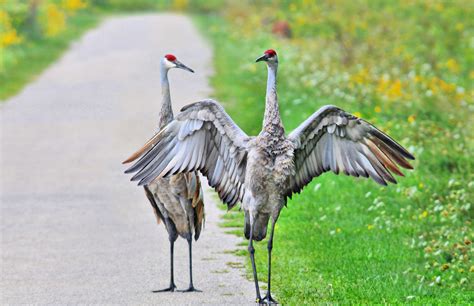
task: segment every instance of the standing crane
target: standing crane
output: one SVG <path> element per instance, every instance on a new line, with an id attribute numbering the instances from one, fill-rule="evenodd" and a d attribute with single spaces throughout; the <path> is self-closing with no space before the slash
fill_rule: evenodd
<path id="1" fill-rule="evenodd" d="M 270 304 L 277 303 L 271 295 L 271 256 L 275 226 L 281 210 L 293 193 L 298 193 L 315 177 L 329 171 L 357 177 L 371 178 L 381 185 L 397 182 L 391 172 L 403 177 L 399 167 L 413 169 L 408 160 L 415 159 L 408 151 L 387 135 L 368 122 L 332 105 L 322 107 L 287 136 L 280 117 L 276 86 L 278 59 L 276 51 L 269 49 L 255 61 L 265 61 L 268 69 L 265 110 L 262 130 L 258 136 L 250 137 L 237 126 L 219 104 L 212 100 L 205 100 L 185 106 L 173 121 L 151 139 L 128 160 L 132 161 L 141 157 L 127 172 L 138 172 L 131 180 L 139 180 L 139 185 L 147 184 L 156 178 L 198 170 L 207 177 L 210 185 L 216 189 L 221 199 L 231 208 L 240 200 L 245 216 L 245 237 L 249 240 L 248 249 L 252 265 L 257 302 Z M 266 237 L 269 220 L 271 224 L 268 245 L 268 283 L 266 296 L 261 298 L 254 256 L 253 240 L 260 241 Z"/>
<path id="2" fill-rule="evenodd" d="M 145 193 L 152 206 L 156 217 L 157 223 L 163 222 L 168 232 L 170 245 L 170 284 L 168 288 L 152 291 L 157 292 L 175 291 L 176 287 L 174 281 L 174 243 L 177 239 L 178 235 L 187 240 L 189 249 L 189 269 L 190 281 L 189 288 L 184 292 L 199 291 L 193 286 L 192 267 L 192 234 L 196 240 L 198 240 L 204 219 L 204 210 L 203 195 L 200 180 L 197 172 L 188 172 L 174 175 L 164 178 L 159 178 L 151 180 L 144 185 Z M 168 70 L 175 68 L 183 69 L 193 73 L 194 71 L 177 60 L 173 54 L 168 54 L 163 57 L 160 64 L 162 95 L 162 104 L 159 119 L 159 129 L 162 129 L 173 120 L 173 113 L 171 103 L 170 88 L 168 78 Z"/>

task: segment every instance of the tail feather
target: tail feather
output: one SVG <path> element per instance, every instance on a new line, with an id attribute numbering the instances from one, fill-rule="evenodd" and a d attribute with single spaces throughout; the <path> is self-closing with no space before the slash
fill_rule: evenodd
<path id="1" fill-rule="evenodd" d="M 195 234 L 194 236 L 195 240 L 198 240 L 202 229 L 204 227 L 205 219 L 204 207 L 203 192 L 201 185 L 200 179 L 196 172 L 190 175 L 194 176 L 192 185 L 194 185 L 193 191 L 192 198 L 192 206 L 195 211 Z"/>

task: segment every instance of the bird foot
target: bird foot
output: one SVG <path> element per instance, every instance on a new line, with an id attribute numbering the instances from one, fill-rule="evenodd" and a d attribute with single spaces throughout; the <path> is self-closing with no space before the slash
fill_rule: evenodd
<path id="1" fill-rule="evenodd" d="M 167 292 L 173 292 L 175 291 L 177 287 L 173 284 L 171 284 L 170 287 L 163 289 L 151 291 L 154 293 Z"/>
<path id="2" fill-rule="evenodd" d="M 272 298 L 272 296 L 268 293 L 267 295 L 258 301 L 260 305 L 275 305 L 279 304 L 276 300 Z"/>
<path id="3" fill-rule="evenodd" d="M 193 287 L 195 286 L 191 286 L 187 289 L 183 290 L 177 290 L 177 291 L 185 293 L 183 292 L 203 292 L 200 290 Z"/>

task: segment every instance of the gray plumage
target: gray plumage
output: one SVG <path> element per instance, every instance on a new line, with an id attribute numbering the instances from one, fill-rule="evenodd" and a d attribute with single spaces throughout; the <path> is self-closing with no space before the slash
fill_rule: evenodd
<path id="1" fill-rule="evenodd" d="M 242 203 L 245 216 L 245 235 L 249 242 L 249 248 L 254 274 L 257 297 L 258 301 L 270 303 L 275 302 L 270 293 L 270 262 L 274 227 L 281 210 L 293 193 L 297 193 L 315 177 L 327 171 L 354 176 L 370 177 L 379 184 L 397 183 L 391 173 L 403 175 L 397 166 L 412 169 L 406 159 L 415 159 L 410 153 L 388 136 L 369 123 L 334 106 L 325 106 L 316 112 L 286 137 L 280 116 L 276 88 L 276 80 L 278 61 L 276 52 L 268 50 L 257 61 L 263 60 L 267 62 L 268 72 L 265 114 L 262 131 L 255 137 L 250 137 L 237 126 L 218 103 L 212 100 L 201 101 L 184 107 L 174 120 L 148 142 L 142 150 L 142 156 L 128 171 L 137 173 L 131 180 L 139 180 L 140 185 L 147 184 L 156 178 L 160 178 L 179 173 L 199 170 L 208 178 L 210 185 L 216 189 L 221 199 L 231 208 L 238 202 Z M 254 260 L 253 240 L 261 240 L 266 237 L 268 220 L 272 220 L 269 243 L 269 271 L 267 296 L 261 299 Z"/>
<path id="2" fill-rule="evenodd" d="M 187 173 L 180 173 L 167 177 L 157 178 L 152 180 L 148 180 L 144 187 L 146 195 L 150 202 L 154 211 L 157 223 L 163 222 L 169 235 L 170 245 L 170 257 L 171 270 L 170 287 L 160 291 L 172 291 L 176 288 L 174 283 L 173 254 L 173 245 L 178 236 L 188 240 L 189 248 L 190 274 L 190 285 L 188 291 L 194 291 L 192 276 L 192 259 L 191 246 L 193 233 L 195 241 L 199 238 L 204 220 L 204 208 L 202 187 L 197 172 L 191 172 Z M 193 72 L 192 70 L 176 60 L 174 56 L 166 55 L 161 62 L 161 72 L 162 104 L 160 112 L 158 125 L 160 130 L 173 120 L 173 115 L 168 77 L 168 70 L 174 68 L 181 68 Z"/>

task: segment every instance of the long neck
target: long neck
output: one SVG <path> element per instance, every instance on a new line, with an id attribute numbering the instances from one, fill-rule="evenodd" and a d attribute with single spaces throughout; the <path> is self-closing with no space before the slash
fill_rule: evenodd
<path id="1" fill-rule="evenodd" d="M 268 74 L 266 96 L 266 102 L 264 118 L 263 125 L 263 131 L 264 131 L 276 136 L 284 135 L 284 128 L 281 119 L 280 115 L 278 102 L 276 85 L 277 69 L 277 63 L 272 63 L 267 65 L 268 70 Z"/>
<path id="2" fill-rule="evenodd" d="M 161 67 L 161 77 L 162 99 L 162 103 L 159 118 L 159 129 L 161 129 L 173 120 L 173 114 L 171 102 L 169 82 L 168 79 L 168 69 Z"/>

